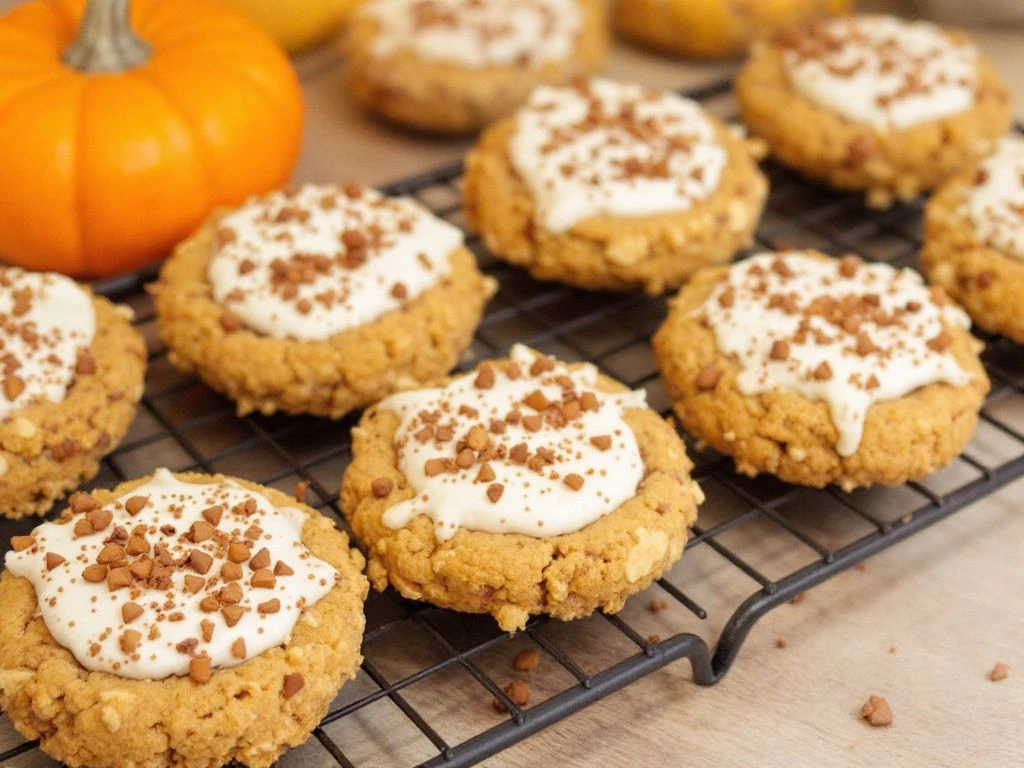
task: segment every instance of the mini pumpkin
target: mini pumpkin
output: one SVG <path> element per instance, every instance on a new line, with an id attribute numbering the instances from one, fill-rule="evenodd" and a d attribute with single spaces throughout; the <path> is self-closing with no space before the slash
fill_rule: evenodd
<path id="1" fill-rule="evenodd" d="M 288 178 L 298 155 L 303 119 L 302 91 L 289 61 L 272 40 L 241 15 L 209 0 L 137 0 L 129 7 L 128 0 L 27 0 L 0 17 L 0 259 L 31 269 L 60 271 L 80 278 L 117 275 L 155 261 L 196 228 L 212 209 L 279 186 Z"/>
<path id="2" fill-rule="evenodd" d="M 644 45 L 677 55 L 697 57 L 727 57 L 741 55 L 755 39 L 770 35 L 783 27 L 818 14 L 848 12 L 854 0 L 616 0 L 615 19 L 617 30 L 624 36 Z"/>

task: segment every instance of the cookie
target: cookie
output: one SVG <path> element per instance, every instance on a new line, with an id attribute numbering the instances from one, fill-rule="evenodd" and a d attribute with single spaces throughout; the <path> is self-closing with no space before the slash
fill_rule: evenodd
<path id="1" fill-rule="evenodd" d="M 239 414 L 282 411 L 337 418 L 401 388 L 413 386 L 447 373 L 468 346 L 485 304 L 496 288 L 493 279 L 482 277 L 459 229 L 437 218 L 411 199 L 387 198 L 372 190 L 349 184 L 338 186 L 311 185 L 254 198 L 235 211 L 218 213 L 173 252 L 153 289 L 161 339 L 169 348 L 171 362 L 183 370 L 195 372 L 209 386 L 235 400 Z"/>
<path id="2" fill-rule="evenodd" d="M 45 514 L 64 493 L 97 475 L 101 458 L 114 449 L 129 428 L 142 392 L 146 361 L 145 342 L 129 321 L 130 309 L 116 306 L 68 278 L 55 273 L 34 273 L 11 267 L 0 267 L 0 347 L 3 351 L 0 387 L 0 515 L 11 518 Z"/>
<path id="3" fill-rule="evenodd" d="M 727 260 L 750 241 L 764 204 L 767 184 L 754 159 L 759 146 L 741 138 L 688 98 L 631 84 L 593 78 L 564 88 L 540 87 L 518 113 L 487 130 L 468 158 L 463 194 L 467 220 L 496 256 L 526 269 L 538 280 L 556 280 L 589 289 L 662 291 L 679 285 L 694 268 Z"/>
<path id="4" fill-rule="evenodd" d="M 352 460 L 343 477 L 342 506 L 354 533 L 367 547 L 371 583 L 382 591 L 389 583 L 406 597 L 461 611 L 491 614 L 505 631 L 522 630 L 531 614 L 546 614 L 564 620 L 587 616 L 596 610 L 619 611 L 629 596 L 644 589 L 679 558 L 703 495 L 689 475 L 691 464 L 674 429 L 646 406 L 643 391 L 629 391 L 588 364 L 566 365 L 517 344 L 508 359 L 482 363 L 475 371 L 446 380 L 437 386 L 394 395 L 367 411 L 353 434 Z"/>
<path id="5" fill-rule="evenodd" d="M 624 37 L 642 46 L 673 55 L 689 57 L 731 57 L 743 55 L 753 41 L 765 37 L 794 22 L 826 13 L 838 13 L 848 11 L 852 0 L 783 0 L 779 2 L 753 2 L 735 3 L 728 0 L 704 0 L 700 3 L 689 0 L 615 0 L 614 20 L 616 30 Z"/>
<path id="6" fill-rule="evenodd" d="M 328 519 L 283 493 L 234 478 L 157 470 L 152 476 L 127 482 L 113 489 L 74 494 L 61 518 L 13 539 L 0 582 L 0 702 L 18 731 L 65 765 L 98 768 L 215 768 L 233 761 L 255 768 L 268 768 L 285 749 L 303 742 L 327 711 L 343 680 L 353 677 L 359 663 L 367 582 L 361 572 L 364 560 Z"/>
<path id="7" fill-rule="evenodd" d="M 814 252 L 763 253 L 726 268 L 708 269 L 697 274 L 671 303 L 668 317 L 653 339 L 656 358 L 676 412 L 686 430 L 718 451 L 733 456 L 738 470 L 747 475 L 770 473 L 785 481 L 818 487 L 834 482 L 846 489 L 876 484 L 893 485 L 921 477 L 947 464 L 963 449 L 973 432 L 989 383 L 978 357 L 981 344 L 968 333 L 969 318 L 938 289 L 929 289 L 917 273 L 883 264 L 867 264 L 850 255 L 836 260 Z"/>
<path id="8" fill-rule="evenodd" d="M 962 172 L 942 186 L 925 206 L 924 225 L 925 236 L 921 257 L 926 274 L 966 308 L 978 325 L 990 331 L 1001 333 L 1019 343 L 1024 343 L 1024 137 L 1014 135 L 1001 139 L 994 153 L 975 168 Z"/>
<path id="9" fill-rule="evenodd" d="M 608 34 L 602 0 L 519 0 L 511 4 L 503 0 L 369 0 L 353 14 L 345 41 L 348 85 L 356 100 L 369 109 L 397 123 L 427 131 L 458 134 L 474 132 L 517 108 L 537 84 L 560 84 L 600 69 L 606 55 Z"/>
<path id="10" fill-rule="evenodd" d="M 894 17 L 865 15 L 808 23 L 788 29 L 756 49 L 736 79 L 735 90 L 743 120 L 753 134 L 766 140 L 773 157 L 803 174 L 837 188 L 865 191 L 868 205 L 883 209 L 897 200 L 910 200 L 991 151 L 997 138 L 1008 130 L 1011 120 L 1009 91 L 985 56 L 963 35 L 923 22 L 901 20 Z"/>

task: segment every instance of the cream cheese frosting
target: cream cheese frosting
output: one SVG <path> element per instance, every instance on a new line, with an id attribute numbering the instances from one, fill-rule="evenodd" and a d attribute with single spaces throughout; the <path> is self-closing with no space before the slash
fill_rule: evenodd
<path id="1" fill-rule="evenodd" d="M 714 125 L 698 103 L 673 93 L 656 91 L 634 84 L 596 78 L 566 87 L 539 86 L 515 116 L 516 126 L 509 148 L 512 165 L 531 193 L 540 225 L 552 232 L 566 231 L 582 220 L 602 215 L 633 216 L 686 211 L 712 194 L 718 186 L 727 161 L 727 151 L 718 140 Z"/>
<path id="2" fill-rule="evenodd" d="M 274 506 L 265 496 L 226 479 L 218 482 L 193 483 L 180 480 L 165 469 L 158 469 L 150 480 L 113 502 L 101 506 L 93 497 L 81 492 L 72 496 L 67 517 L 40 525 L 27 537 L 16 537 L 4 563 L 10 573 L 31 581 L 47 631 L 87 669 L 135 679 L 157 679 L 187 675 L 196 659 L 208 659 L 210 668 L 231 667 L 287 642 L 300 615 L 336 586 L 336 569 L 311 554 L 300 539 L 306 516 L 300 509 Z"/>
<path id="3" fill-rule="evenodd" d="M 208 273 L 214 300 L 226 307 L 243 325 L 268 337 L 318 341 L 369 323 L 413 300 L 451 273 L 450 254 L 463 244 L 462 232 L 408 198 L 390 198 L 370 189 L 347 183 L 341 186 L 307 185 L 292 191 L 277 191 L 253 199 L 220 220 Z"/>
<path id="4" fill-rule="evenodd" d="M 972 379 L 948 350 L 953 338 L 947 327 L 969 328 L 968 315 L 955 306 L 938 304 L 919 274 L 908 269 L 898 270 L 886 264 L 867 264 L 852 256 L 829 260 L 801 252 L 757 254 L 731 267 L 726 277 L 699 310 L 715 337 L 718 350 L 738 361 L 741 370 L 735 383 L 742 394 L 750 396 L 773 391 L 789 391 L 810 399 L 826 401 L 839 438 L 835 450 L 842 456 L 851 456 L 859 447 L 868 410 L 873 403 L 900 398 L 923 386 L 939 382 L 965 387 Z"/>
<path id="5" fill-rule="evenodd" d="M 785 69 L 795 90 L 813 102 L 846 119 L 872 126 L 880 130 L 903 129 L 963 112 L 974 104 L 977 78 L 977 50 L 971 43 L 954 39 L 941 28 L 928 22 L 904 20 L 889 16 L 857 16 L 817 22 L 814 26 L 797 28 L 792 35 L 783 37 Z"/>
<path id="6" fill-rule="evenodd" d="M 2 372 L 0 383 L 0 421 L 36 401 L 62 402 L 78 371 L 87 372 L 93 367 L 89 349 L 95 334 L 95 312 L 90 295 L 72 280 L 56 273 L 34 273 L 11 267 L 0 267 L 0 365 Z"/>
<path id="7" fill-rule="evenodd" d="M 395 412 L 402 420 L 395 434 L 398 467 L 417 496 L 390 507 L 384 514 L 384 524 L 397 530 L 422 513 L 434 521 L 437 539 L 449 540 L 460 529 L 493 533 L 550 537 L 581 530 L 635 496 L 645 468 L 634 434 L 624 418 L 625 410 L 646 407 L 643 390 L 612 394 L 595 390 L 599 372 L 590 364 L 572 368 L 520 345 L 515 345 L 506 364 L 485 363 L 475 372 L 457 377 L 443 387 L 413 390 L 387 397 L 377 407 Z"/>
<path id="8" fill-rule="evenodd" d="M 376 57 L 385 57 L 401 51 L 409 51 L 421 59 L 458 64 L 474 68 L 501 66 L 535 66 L 554 61 L 568 60 L 573 54 L 576 41 L 582 27 L 582 15 L 578 0 L 478 0 L 372 0 L 360 11 L 376 22 L 378 28 L 370 50 Z"/>
<path id="9" fill-rule="evenodd" d="M 1011 257 L 1024 259 L 1024 138 L 1015 135 L 1005 137 L 998 143 L 995 152 L 980 164 L 964 205 L 965 210 L 973 226 L 978 240 Z"/>

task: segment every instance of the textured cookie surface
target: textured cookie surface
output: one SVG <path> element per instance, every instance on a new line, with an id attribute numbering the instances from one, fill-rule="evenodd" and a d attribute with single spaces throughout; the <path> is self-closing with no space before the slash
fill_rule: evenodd
<path id="1" fill-rule="evenodd" d="M 650 194 L 620 194 L 618 207 L 634 209 L 631 215 L 613 215 L 603 211 L 584 217 L 567 228 L 554 229 L 544 224 L 545 212 L 513 159 L 512 150 L 520 127 L 515 117 L 504 119 L 487 130 L 468 157 L 463 200 L 468 221 L 496 256 L 522 267 L 539 280 L 556 280 L 593 290 L 643 290 L 654 294 L 679 285 L 695 268 L 727 260 L 750 241 L 767 193 L 767 184 L 755 161 L 760 145 L 740 138 L 708 114 L 697 120 L 707 126 L 711 140 L 701 148 L 725 157 L 720 167 L 714 167 L 718 184 L 680 200 L 678 207 L 663 205 L 653 213 L 635 209 L 639 201 L 652 199 Z M 622 110 L 628 115 L 620 120 L 606 115 L 607 131 L 615 133 L 617 124 L 633 125 L 635 134 L 643 137 L 635 148 L 637 157 L 608 158 L 599 189 L 608 187 L 606 180 L 619 181 L 635 176 L 645 183 L 671 181 L 677 158 L 685 164 L 689 146 L 685 137 L 646 136 L 643 120 L 635 116 L 663 97 L 644 93 L 642 106 Z M 602 111 L 631 86 L 592 80 L 590 85 L 578 83 L 574 91 L 600 90 L 610 92 Z M 683 189 L 709 181 L 706 168 L 692 167 L 692 177 L 677 180 Z M 563 172 L 586 180 L 594 170 L 581 161 Z M 573 128 L 584 141 L 596 141 L 586 118 Z M 620 180 L 606 172 L 618 164 L 623 169 Z"/>
<path id="2" fill-rule="evenodd" d="M 0 424 L 0 515 L 11 518 L 45 514 L 64 493 L 97 475 L 100 459 L 116 447 L 131 423 L 142 392 L 146 361 L 145 344 L 140 334 L 131 327 L 123 308 L 116 307 L 104 298 L 95 296 L 91 299 L 95 313 L 95 334 L 89 349 L 89 362 L 80 365 L 64 400 L 58 403 L 38 402 L 16 411 Z"/>
<path id="3" fill-rule="evenodd" d="M 714 268 L 699 272 L 671 303 L 668 318 L 652 339 L 656 358 L 676 412 L 686 429 L 716 450 L 732 456 L 739 471 L 752 476 L 767 472 L 789 482 L 819 487 L 833 482 L 847 488 L 877 484 L 893 485 L 917 478 L 945 465 L 962 450 L 972 434 L 989 382 L 978 357 L 979 343 L 962 327 L 945 327 L 944 349 L 971 380 L 965 387 L 938 383 L 924 385 L 897 399 L 874 402 L 865 413 L 862 435 L 854 452 L 842 456 L 836 446 L 841 437 L 826 402 L 781 389 L 750 395 L 743 393 L 737 381 L 743 370 L 737 359 L 720 351 L 714 331 L 706 326 L 700 309 L 728 277 L 728 268 Z"/>
<path id="4" fill-rule="evenodd" d="M 88 671 L 51 636 L 38 612 L 33 584 L 6 571 L 0 577 L 0 602 L 3 612 L 0 633 L 0 701 L 17 729 L 28 738 L 39 738 L 44 751 L 68 765 L 98 768 L 184 768 L 215 767 L 234 761 L 256 768 L 269 767 L 286 748 L 302 743 L 326 712 L 342 681 L 353 676 L 360 659 L 359 647 L 364 623 L 362 606 L 369 586 L 361 573 L 364 560 L 326 518 L 282 493 L 239 480 L 239 485 L 266 496 L 274 506 L 300 507 L 306 518 L 300 536 L 307 549 L 339 572 L 339 583 L 304 613 L 286 643 L 236 666 L 215 669 L 207 682 L 200 685 L 188 677 L 171 677 L 161 680 L 130 679 L 105 672 Z M 93 491 L 93 497 L 103 505 L 148 481 L 144 478 L 123 484 L 112 491 Z M 210 482 L 210 475 L 182 474 L 177 478 L 192 483 Z"/>
<path id="5" fill-rule="evenodd" d="M 1009 91 L 984 55 L 978 53 L 972 103 L 961 111 L 901 127 L 881 128 L 846 118 L 815 103 L 795 89 L 784 61 L 789 50 L 803 50 L 809 40 L 822 35 L 820 21 L 791 29 L 771 41 L 755 46 L 754 52 L 737 77 L 735 89 L 743 120 L 753 134 L 765 140 L 774 158 L 808 176 L 840 189 L 864 190 L 871 206 L 885 208 L 896 200 L 909 200 L 930 189 L 992 150 L 996 139 L 1008 130 L 1011 119 Z M 964 43 L 962 37 L 950 32 L 950 40 L 958 44 Z"/>
<path id="6" fill-rule="evenodd" d="M 161 338 L 169 348 L 172 362 L 181 369 L 195 372 L 206 384 L 236 401 L 239 413 L 284 411 L 337 418 L 393 392 L 444 374 L 453 367 L 470 341 L 485 304 L 495 288 L 494 281 L 481 275 L 472 254 L 462 246 L 451 252 L 449 273 L 401 307 L 365 324 L 321 339 L 274 338 L 250 330 L 213 298 L 208 274 L 221 213 L 177 249 L 163 267 L 159 280 L 153 287 Z"/>
<path id="7" fill-rule="evenodd" d="M 519 61 L 467 64 L 455 58 L 425 57 L 412 50 L 400 49 L 377 55 L 373 52 L 381 33 L 380 25 L 365 8 L 354 16 L 348 28 L 345 43 L 348 85 L 353 96 L 366 107 L 396 123 L 427 131 L 458 134 L 476 131 L 515 109 L 536 85 L 563 83 L 599 69 L 606 56 L 608 37 L 603 3 L 593 0 L 571 0 L 578 4 L 581 24 L 568 56 L 560 56 L 553 60 L 526 61 L 534 51 L 525 51 Z M 487 0 L 491 5 L 502 7 L 493 0 Z M 430 5 L 418 0 L 420 6 Z"/>
<path id="8" fill-rule="evenodd" d="M 357 537 L 366 545 L 369 559 L 368 575 L 379 590 L 390 584 L 407 597 L 458 610 L 493 614 L 502 630 L 512 631 L 523 628 L 529 616 L 543 613 L 565 620 L 586 616 L 598 609 L 617 612 L 628 596 L 642 590 L 680 556 L 702 495 L 689 476 L 691 464 L 675 431 L 648 408 L 629 408 L 623 413 L 642 456 L 641 479 L 633 497 L 580 530 L 546 538 L 516 533 L 495 533 L 458 527 L 448 539 L 435 534 L 435 522 L 424 513 L 395 529 L 384 522 L 387 511 L 417 496 L 400 469 L 395 437 L 401 418 L 393 411 L 381 406 L 368 410 L 353 434 L 353 459 L 343 478 L 342 505 Z M 626 392 L 621 385 L 602 377 L 595 384 L 598 397 Z M 544 515 L 557 515 L 557 509 L 545 507 Z"/>

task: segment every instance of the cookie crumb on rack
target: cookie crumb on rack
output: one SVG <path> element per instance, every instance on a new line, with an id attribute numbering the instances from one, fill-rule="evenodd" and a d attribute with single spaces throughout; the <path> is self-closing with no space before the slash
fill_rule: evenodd
<path id="1" fill-rule="evenodd" d="M 668 605 L 667 601 L 663 599 L 652 599 L 648 605 L 649 610 L 653 612 L 658 613 L 667 609 Z"/>
<path id="2" fill-rule="evenodd" d="M 511 682 L 504 686 L 503 691 L 516 706 L 521 708 L 527 706 L 529 699 L 529 687 L 527 683 L 523 681 L 516 680 Z M 494 709 L 499 712 L 506 712 L 507 709 L 504 703 L 496 697 L 493 701 Z"/>
<path id="3" fill-rule="evenodd" d="M 780 649 L 785 649 L 788 645 L 787 641 L 784 638 L 780 637 L 776 639 L 775 644 L 776 648 Z"/>
<path id="4" fill-rule="evenodd" d="M 528 648 L 520 651 L 515 657 L 513 663 L 514 669 L 525 672 L 529 672 L 535 669 L 540 665 L 541 657 L 539 650 L 534 648 Z"/>
<path id="5" fill-rule="evenodd" d="M 801 592 L 795 596 L 790 600 L 790 604 L 796 605 L 802 603 L 806 598 L 806 592 Z"/>
<path id="6" fill-rule="evenodd" d="M 871 695 L 862 708 L 862 716 L 872 727 L 885 727 L 891 725 L 894 720 L 892 711 L 887 701 L 882 697 Z"/>

